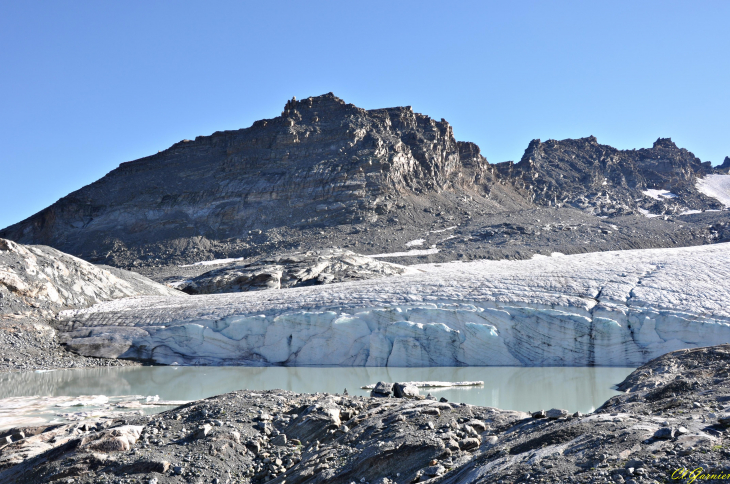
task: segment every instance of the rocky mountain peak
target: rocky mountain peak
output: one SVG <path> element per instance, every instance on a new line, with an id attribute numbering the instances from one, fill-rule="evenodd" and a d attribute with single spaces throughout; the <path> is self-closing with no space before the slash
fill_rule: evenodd
<path id="1" fill-rule="evenodd" d="M 532 140 L 518 164 L 504 163 L 496 165 L 501 177 L 511 179 L 515 186 L 526 190 L 528 197 L 537 204 L 559 207 L 569 205 L 604 216 L 634 213 L 642 210 L 658 214 L 677 213 L 691 209 L 715 208 L 716 202 L 699 193 L 695 185 L 697 179 L 712 171 L 711 167 L 683 148 L 678 148 L 671 138 L 659 138 L 650 149 L 628 150 L 618 150 L 610 146 L 599 144 L 595 136 L 585 138 L 560 140 Z M 671 192 L 672 196 L 658 199 L 644 194 L 647 189 Z"/>
<path id="2" fill-rule="evenodd" d="M 653 149 L 659 148 L 678 149 L 677 145 L 673 142 L 671 138 L 658 138 L 653 144 Z"/>
<path id="3" fill-rule="evenodd" d="M 409 106 L 365 110 L 330 94 L 286 101 L 280 116 L 254 122 L 250 127 L 183 140 L 152 156 L 124 163 L 99 180 L 72 193 L 28 219 L 0 231 L 0 236 L 28 244 L 47 244 L 90 261 L 122 267 L 152 267 L 201 261 L 343 247 L 367 254 L 401 253 L 408 243 L 429 240 L 428 254 L 438 253 L 433 244 L 455 244 L 456 235 L 435 236 L 456 227 L 474 226 L 473 233 L 458 240 L 491 258 L 506 254 L 529 258 L 532 248 L 523 252 L 514 247 L 514 231 L 536 237 L 545 230 L 534 211 L 571 208 L 581 212 L 579 217 L 638 215 L 670 215 L 709 209 L 723 209 L 722 203 L 697 191 L 697 180 L 706 174 L 730 172 L 730 161 L 725 160 L 726 171 L 713 168 L 667 138 L 659 138 L 650 149 L 621 150 L 599 143 L 595 136 L 561 140 L 532 140 L 518 163 L 507 162 L 490 165 L 475 143 L 456 141 L 450 123 L 416 112 Z M 481 243 L 486 234 L 508 234 L 512 238 L 498 241 L 498 246 Z M 550 213 L 555 226 L 570 226 L 559 213 Z M 567 248 L 557 241 L 561 252 L 570 251 L 577 242 L 571 239 Z"/>
<path id="4" fill-rule="evenodd" d="M 280 116 L 254 122 L 252 127 L 184 140 L 154 155 L 123 164 L 99 180 L 71 194 L 32 217 L 1 232 L 7 237 L 29 243 L 51 244 L 87 258 L 115 263 L 101 255 L 153 244 L 142 252 L 159 252 L 154 244 L 200 245 L 192 240 L 201 237 L 211 240 L 240 239 L 255 230 L 288 229 L 294 225 L 327 226 L 371 222 L 394 209 L 400 199 L 445 191 L 467 191 L 484 193 L 492 174 L 477 145 L 457 142 L 448 122 L 414 112 L 411 106 L 365 110 L 328 93 L 320 96 L 288 100 Z"/>
<path id="5" fill-rule="evenodd" d="M 723 173 L 730 174 L 730 157 L 726 156 L 722 164 L 715 168 L 718 172 Z"/>

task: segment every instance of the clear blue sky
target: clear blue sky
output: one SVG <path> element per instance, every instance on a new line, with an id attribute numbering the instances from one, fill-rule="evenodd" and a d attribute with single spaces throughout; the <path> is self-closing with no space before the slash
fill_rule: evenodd
<path id="1" fill-rule="evenodd" d="M 671 137 L 679 145 L 718 165 L 730 151 L 730 1 L 642 1 L 399 2 L 235 1 L 0 2 L 0 228 L 22 220 L 127 161 L 152 154 L 186 138 L 250 126 L 254 120 L 278 116 L 288 98 L 332 93 L 365 109 L 411 104 L 416 111 L 451 122 L 457 139 L 477 142 L 490 162 L 519 159 L 531 138 L 573 138 L 595 135 L 599 141 L 622 149 L 648 147 L 657 137 Z"/>

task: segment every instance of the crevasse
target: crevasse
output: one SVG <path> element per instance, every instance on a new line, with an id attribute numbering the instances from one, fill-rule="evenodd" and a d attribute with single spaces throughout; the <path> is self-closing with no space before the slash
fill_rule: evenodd
<path id="1" fill-rule="evenodd" d="M 730 342 L 730 315 L 725 308 L 730 292 L 725 281 L 730 280 L 730 243 L 690 248 L 639 250 L 537 258 L 529 261 L 486 261 L 415 266 L 417 274 L 299 289 L 177 298 L 153 297 L 119 300 L 64 314 L 57 328 L 63 341 L 80 354 L 114 358 L 137 358 L 165 364 L 323 365 L 348 366 L 450 366 L 473 365 L 573 366 L 596 365 L 635 366 L 672 350 Z"/>

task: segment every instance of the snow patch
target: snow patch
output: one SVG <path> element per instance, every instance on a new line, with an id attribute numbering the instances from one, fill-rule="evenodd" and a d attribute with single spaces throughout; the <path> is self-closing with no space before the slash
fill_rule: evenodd
<path id="1" fill-rule="evenodd" d="M 440 233 L 455 229 L 458 227 L 456 226 L 451 226 L 453 227 L 448 227 L 443 229 L 430 231 L 429 233 Z"/>
<path id="2" fill-rule="evenodd" d="M 191 264 L 183 265 L 178 267 L 185 267 L 204 266 L 213 265 L 228 264 L 234 262 L 240 261 L 245 259 L 242 257 L 240 258 L 235 258 L 219 259 L 207 261 L 202 261 Z"/>
<path id="3" fill-rule="evenodd" d="M 648 189 L 642 192 L 646 196 L 657 200 L 661 200 L 664 198 L 677 198 L 677 195 L 665 190 L 652 189 Z"/>
<path id="4" fill-rule="evenodd" d="M 438 253 L 440 250 L 436 248 L 431 248 L 429 249 L 415 249 L 404 252 L 385 253 L 381 254 L 369 255 L 369 257 L 375 258 L 392 257 L 415 256 L 422 256 L 434 254 Z"/>
<path id="5" fill-rule="evenodd" d="M 645 216 L 649 218 L 661 217 L 663 215 L 658 215 L 650 213 L 648 210 L 640 208 L 638 208 L 638 211 Z"/>
<path id="6" fill-rule="evenodd" d="M 725 205 L 725 208 L 730 208 L 730 175 L 716 175 L 708 175 L 703 178 L 697 180 L 696 187 L 699 191 L 709 197 L 714 198 Z"/>

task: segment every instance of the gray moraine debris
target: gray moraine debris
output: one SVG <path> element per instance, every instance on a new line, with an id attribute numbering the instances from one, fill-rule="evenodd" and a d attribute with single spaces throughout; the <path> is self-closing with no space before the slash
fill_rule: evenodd
<path id="1" fill-rule="evenodd" d="M 325 394 L 301 394 L 278 390 L 256 392 L 245 390 L 193 402 L 158 415 L 9 430 L 0 435 L 0 483 L 72 482 L 77 483 L 274 483 L 278 484 L 329 483 L 507 483 L 530 482 L 558 483 L 589 482 L 646 483 L 674 481 L 685 470 L 706 475 L 730 474 L 730 450 L 728 443 L 730 420 L 729 345 L 671 352 L 635 370 L 619 387 L 626 393 L 613 397 L 594 413 L 584 415 L 559 409 L 527 413 L 428 400 L 356 397 Z M 720 479 L 697 478 L 703 482 L 724 482 Z"/>
<path id="2" fill-rule="evenodd" d="M 45 370 L 59 368 L 81 368 L 103 366 L 125 366 L 140 365 L 136 362 L 105 359 L 80 356 L 68 351 L 59 343 L 56 332 L 52 324 L 60 310 L 88 307 L 100 302 L 123 298 L 149 295 L 187 297 L 184 293 L 165 286 L 133 272 L 111 267 L 97 266 L 49 247 L 20 244 L 0 238 L 0 373 L 10 371 Z"/>

